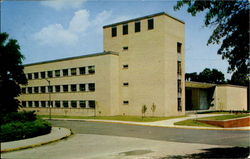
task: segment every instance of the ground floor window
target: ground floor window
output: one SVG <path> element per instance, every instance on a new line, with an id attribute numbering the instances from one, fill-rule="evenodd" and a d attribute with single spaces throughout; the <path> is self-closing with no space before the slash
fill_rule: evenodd
<path id="1" fill-rule="evenodd" d="M 181 100 L 181 98 L 178 98 L 178 111 L 182 111 Z"/>

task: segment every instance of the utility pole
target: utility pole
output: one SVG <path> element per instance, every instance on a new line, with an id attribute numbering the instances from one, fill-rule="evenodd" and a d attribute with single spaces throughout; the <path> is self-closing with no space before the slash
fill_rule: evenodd
<path id="1" fill-rule="evenodd" d="M 49 100 L 49 118 L 51 121 L 51 93 L 50 80 L 46 79 L 44 79 L 48 82 L 49 88 L 48 86 Z"/>

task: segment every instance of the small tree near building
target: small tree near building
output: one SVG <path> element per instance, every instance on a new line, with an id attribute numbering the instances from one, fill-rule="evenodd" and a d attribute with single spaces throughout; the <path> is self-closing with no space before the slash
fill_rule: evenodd
<path id="1" fill-rule="evenodd" d="M 151 109 L 154 117 L 154 113 L 156 109 L 156 105 L 153 103 Z"/>
<path id="2" fill-rule="evenodd" d="M 147 110 L 147 106 L 145 105 L 143 105 L 142 108 L 142 118 L 145 117 L 145 114 Z"/>

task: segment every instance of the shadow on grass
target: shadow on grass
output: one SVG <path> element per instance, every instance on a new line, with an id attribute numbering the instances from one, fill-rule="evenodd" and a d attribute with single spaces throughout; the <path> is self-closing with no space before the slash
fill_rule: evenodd
<path id="1" fill-rule="evenodd" d="M 204 149 L 205 152 L 198 153 L 194 154 L 189 154 L 182 156 L 183 155 L 168 156 L 162 159 L 210 159 L 227 158 L 227 159 L 229 158 L 246 159 L 249 155 L 250 147 L 231 147 L 229 148 L 218 148 Z"/>

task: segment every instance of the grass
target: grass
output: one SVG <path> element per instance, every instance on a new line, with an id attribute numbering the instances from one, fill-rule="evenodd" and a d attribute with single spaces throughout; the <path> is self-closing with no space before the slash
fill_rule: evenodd
<path id="1" fill-rule="evenodd" d="M 51 118 L 56 118 L 73 119 L 92 119 L 107 120 L 111 120 L 126 121 L 143 122 L 151 122 L 165 120 L 176 118 L 184 117 L 186 116 L 180 116 L 164 117 L 146 117 L 142 118 L 141 116 L 95 116 L 97 117 L 91 116 L 72 116 L 56 115 L 52 115 Z M 39 117 L 44 118 L 49 118 L 49 116 L 47 115 L 38 115 Z"/>
<path id="2" fill-rule="evenodd" d="M 193 119 L 189 119 L 187 120 L 186 120 L 174 123 L 174 125 L 190 126 L 207 127 L 218 127 L 216 126 L 207 124 L 199 122 Z"/>
<path id="3" fill-rule="evenodd" d="M 200 118 L 198 119 L 211 120 L 223 120 L 232 119 L 244 117 L 250 116 L 250 114 L 232 114 L 230 115 L 226 115 L 218 116 L 208 117 Z"/>

